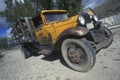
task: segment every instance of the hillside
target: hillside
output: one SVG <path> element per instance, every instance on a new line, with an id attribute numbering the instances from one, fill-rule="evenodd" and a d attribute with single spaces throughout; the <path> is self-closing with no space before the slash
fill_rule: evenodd
<path id="1" fill-rule="evenodd" d="M 113 0 L 115 1 L 111 0 L 106 0 L 104 3 L 99 6 L 95 8 L 94 9 L 95 12 L 99 18 L 103 18 L 113 15 L 120 13 L 120 0 Z"/>

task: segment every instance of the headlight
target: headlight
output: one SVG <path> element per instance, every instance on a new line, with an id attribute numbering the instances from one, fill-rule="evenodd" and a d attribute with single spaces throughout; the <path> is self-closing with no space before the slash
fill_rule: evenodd
<path id="1" fill-rule="evenodd" d="M 96 17 L 94 14 L 93 19 L 94 21 L 98 21 L 97 15 Z"/>
<path id="2" fill-rule="evenodd" d="M 78 18 L 81 25 L 85 25 L 85 20 L 83 16 L 79 16 L 79 18 Z"/>

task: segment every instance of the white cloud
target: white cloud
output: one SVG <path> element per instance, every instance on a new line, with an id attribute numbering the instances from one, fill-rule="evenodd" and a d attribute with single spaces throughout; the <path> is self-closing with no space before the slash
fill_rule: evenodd
<path id="1" fill-rule="evenodd" d="M 6 23 L 6 18 L 4 17 L 0 17 L 0 27 L 4 27 L 8 26 L 7 21 Z"/>
<path id="2" fill-rule="evenodd" d="M 8 37 L 8 38 L 12 37 L 11 33 L 10 33 L 12 29 L 13 28 L 9 28 L 6 32 L 6 37 Z"/>
<path id="3" fill-rule="evenodd" d="M 20 4 L 20 2 L 24 3 L 24 0 L 12 0 L 12 1 L 15 6 L 15 1 L 18 1 Z"/>
<path id="4" fill-rule="evenodd" d="M 92 8 L 96 8 L 94 7 L 98 6 L 106 0 L 83 0 L 82 3 L 84 7 L 84 9 L 91 7 Z"/>
<path id="5" fill-rule="evenodd" d="M 89 8 L 94 8 L 96 5 L 95 1 L 94 3 L 91 3 L 85 6 L 84 9 Z"/>
<path id="6" fill-rule="evenodd" d="M 4 0 L 0 0 L 0 11 L 4 11 L 6 7 L 6 3 L 5 5 Z"/>

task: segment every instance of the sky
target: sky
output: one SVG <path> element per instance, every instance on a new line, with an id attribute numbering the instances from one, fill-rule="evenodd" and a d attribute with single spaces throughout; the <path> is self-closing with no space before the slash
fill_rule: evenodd
<path id="1" fill-rule="evenodd" d="M 8 26 L 5 18 L 0 17 L 0 37 L 2 37 L 6 35 L 8 28 L 7 29 Z M 5 10 L 6 6 L 4 2 L 4 0 L 0 0 L 0 11 L 1 11 Z"/>
<path id="2" fill-rule="evenodd" d="M 2 37 L 6 35 L 8 28 L 7 29 L 8 25 L 5 18 L 0 17 L 0 37 Z"/>
<path id="3" fill-rule="evenodd" d="M 6 36 L 10 31 L 7 27 L 8 27 L 8 25 L 5 18 L 1 18 L 0 16 L 0 37 Z M 93 8 L 99 5 L 106 0 L 82 0 L 82 5 L 83 3 L 84 9 L 85 9 L 89 7 Z M 4 0 L 0 0 L 0 11 L 1 11 L 5 10 L 6 6 L 4 2 Z"/>
<path id="4" fill-rule="evenodd" d="M 97 6 L 98 6 L 106 0 L 82 0 L 82 3 L 84 7 L 84 9 L 89 7 L 94 8 Z"/>

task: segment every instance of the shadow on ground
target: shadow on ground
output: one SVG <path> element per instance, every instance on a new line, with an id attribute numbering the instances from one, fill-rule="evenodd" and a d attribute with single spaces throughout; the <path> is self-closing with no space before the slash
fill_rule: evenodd
<path id="1" fill-rule="evenodd" d="M 61 53 L 59 52 L 54 52 L 50 55 L 46 56 L 42 58 L 42 60 L 51 61 L 58 60 L 56 59 L 61 59 Z"/>
<path id="2" fill-rule="evenodd" d="M 71 69 L 66 63 L 63 58 L 61 54 L 61 52 L 57 51 L 59 52 L 55 51 L 57 52 L 53 52 L 51 55 L 43 57 L 42 60 L 50 61 L 54 61 L 60 59 L 60 63 L 67 67 Z"/>

